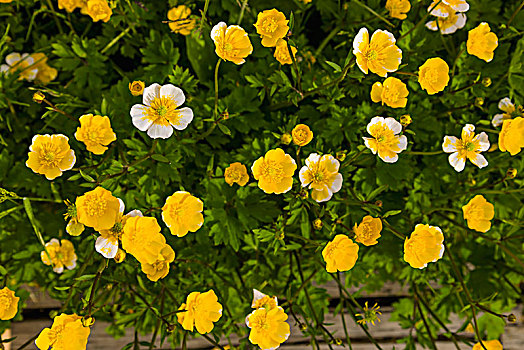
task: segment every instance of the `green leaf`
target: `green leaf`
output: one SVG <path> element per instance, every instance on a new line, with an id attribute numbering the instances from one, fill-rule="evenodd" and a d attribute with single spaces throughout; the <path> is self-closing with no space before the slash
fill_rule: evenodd
<path id="1" fill-rule="evenodd" d="M 170 163 L 170 160 L 164 156 L 160 154 L 154 154 L 150 157 L 154 160 L 165 163 Z"/>
<path id="2" fill-rule="evenodd" d="M 222 132 L 227 135 L 231 135 L 231 132 L 229 128 L 223 124 L 222 123 L 218 123 L 217 125 Z"/>
<path id="3" fill-rule="evenodd" d="M 86 174 L 81 170 L 80 169 L 80 174 L 85 180 L 89 182 L 94 183 L 96 182 L 95 179 L 90 176 L 91 175 Z"/>
<path id="4" fill-rule="evenodd" d="M 334 69 L 334 72 L 337 73 L 342 71 L 342 68 L 337 64 L 333 62 L 329 61 L 326 60 L 325 62 Z"/>
<path id="5" fill-rule="evenodd" d="M 85 275 L 75 278 L 76 281 L 85 281 L 90 280 L 95 278 L 96 274 L 89 274 Z"/>
<path id="6" fill-rule="evenodd" d="M 396 215 L 400 214 L 403 211 L 401 210 L 390 210 L 392 211 L 387 211 L 383 216 L 383 218 L 385 218 Z"/>

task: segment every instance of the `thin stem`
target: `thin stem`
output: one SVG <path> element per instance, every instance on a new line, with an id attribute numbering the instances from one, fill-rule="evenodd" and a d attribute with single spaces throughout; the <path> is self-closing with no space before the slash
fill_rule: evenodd
<path id="1" fill-rule="evenodd" d="M 320 54 L 327 45 L 337 34 L 341 29 L 341 26 L 336 26 L 324 39 L 315 51 L 314 56 L 318 58 Z"/>
<path id="2" fill-rule="evenodd" d="M 218 73 L 220 64 L 222 60 L 223 59 L 219 58 L 216 65 L 214 73 L 214 87 L 215 92 L 214 111 L 214 119 L 216 120 L 218 116 L 218 88 L 219 90 L 218 81 Z"/>
<path id="3" fill-rule="evenodd" d="M 388 230 L 394 234 L 399 238 L 403 240 L 405 240 L 406 237 L 401 233 L 399 232 L 383 218 L 381 218 L 382 222 L 386 227 Z"/>
<path id="4" fill-rule="evenodd" d="M 441 150 L 439 151 L 431 151 L 427 152 L 423 151 L 405 151 L 404 154 L 415 155 L 437 155 L 445 153 Z"/>
<path id="5" fill-rule="evenodd" d="M 422 17 L 420 21 L 416 23 L 414 27 L 413 27 L 407 32 L 401 36 L 397 39 L 397 42 L 401 41 L 401 40 L 410 34 L 428 18 L 426 17 L 429 17 L 431 11 L 439 5 L 442 1 L 443 0 L 439 0 L 433 7 L 429 8 L 427 13 Z"/>
<path id="6" fill-rule="evenodd" d="M 212 344 L 222 350 L 225 350 L 224 347 L 223 347 L 218 343 L 206 334 L 202 334 L 202 336 Z"/>
<path id="7" fill-rule="evenodd" d="M 298 92 L 302 97 L 302 92 L 301 77 L 299 69 L 296 61 L 295 56 L 292 51 L 291 47 L 288 40 L 286 40 L 287 49 L 292 61 L 292 64 L 294 68 L 296 75 L 296 80 Z"/>
<path id="8" fill-rule="evenodd" d="M 417 307 L 419 311 L 420 316 L 422 320 L 428 334 L 428 336 L 431 342 L 432 347 L 434 350 L 438 350 L 437 349 L 434 338 L 431 332 L 431 330 L 427 321 L 421 308 L 420 303 L 417 302 Z M 417 299 L 414 300 L 417 301 Z"/>
<path id="9" fill-rule="evenodd" d="M 240 25 L 242 21 L 244 15 L 245 9 L 247 5 L 248 0 L 243 0 L 241 6 L 239 17 L 237 21 L 237 24 Z"/>
<path id="10" fill-rule="evenodd" d="M 51 107 L 52 110 L 61 114 L 76 122 L 78 120 L 72 116 L 68 113 L 64 111 L 63 111 L 57 107 L 49 101 L 46 99 L 44 99 L 43 102 L 44 102 Z"/>
<path id="11" fill-rule="evenodd" d="M 382 16 L 366 5 L 360 1 L 358 0 L 353 0 L 354 3 L 365 9 L 372 14 L 383 21 L 384 22 L 391 27 L 394 27 L 394 25 L 389 21 Z"/>
<path id="12" fill-rule="evenodd" d="M 524 6 L 524 1 L 523 1 L 514 12 L 507 23 L 507 25 L 505 26 L 509 27 L 511 23 L 512 23 L 514 19 L 520 11 Z"/>
<path id="13" fill-rule="evenodd" d="M 130 26 L 123 31 L 106 45 L 100 52 L 100 54 L 104 54 L 107 51 L 113 46 L 123 37 L 131 30 L 133 26 Z"/>
<path id="14" fill-rule="evenodd" d="M 52 2 L 49 0 L 47 0 L 47 3 L 53 14 L 53 17 L 56 24 L 58 28 L 60 34 L 63 34 L 64 32 L 59 20 L 55 13 L 55 11 L 53 7 Z"/>
<path id="15" fill-rule="evenodd" d="M 204 10 L 202 12 L 202 16 L 200 25 L 198 30 L 201 35 L 202 33 L 203 25 L 206 19 L 206 15 L 208 8 L 210 0 L 205 0 Z"/>

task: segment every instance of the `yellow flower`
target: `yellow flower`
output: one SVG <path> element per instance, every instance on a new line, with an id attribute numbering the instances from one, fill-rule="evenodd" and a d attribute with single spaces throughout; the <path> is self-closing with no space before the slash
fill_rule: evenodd
<path id="1" fill-rule="evenodd" d="M 38 91 L 34 93 L 32 98 L 35 103 L 41 104 L 46 98 L 45 94 L 40 91 Z"/>
<path id="2" fill-rule="evenodd" d="M 4 289 L 0 289 L 0 320 L 9 320 L 15 317 L 18 311 L 18 303 L 20 298 L 15 296 L 15 292 L 6 287 L 2 288 Z"/>
<path id="3" fill-rule="evenodd" d="M 107 145 L 116 140 L 116 136 L 111 127 L 110 120 L 107 116 L 103 116 L 90 114 L 80 116 L 79 120 L 80 124 L 75 134 L 75 138 L 85 144 L 87 150 L 97 155 L 101 155 L 108 149 Z"/>
<path id="4" fill-rule="evenodd" d="M 286 41 L 282 39 L 279 39 L 276 45 L 276 50 L 275 48 L 274 56 L 279 63 L 283 65 L 286 64 L 292 64 L 292 59 L 289 53 L 289 52 Z M 290 46 L 290 48 L 294 58 L 297 51 L 297 50 L 294 46 Z"/>
<path id="5" fill-rule="evenodd" d="M 222 313 L 222 305 L 218 302 L 218 298 L 213 290 L 202 293 L 198 292 L 193 292 L 189 294 L 185 302 L 178 309 L 187 311 L 177 313 L 177 318 L 179 322 L 185 330 L 193 331 L 195 326 L 198 333 L 203 334 L 211 332 L 214 326 L 213 323 L 218 321 L 221 317 Z"/>
<path id="6" fill-rule="evenodd" d="M 406 238 L 404 245 L 404 260 L 409 263 L 411 267 L 421 269 L 426 267 L 429 262 L 435 262 L 441 258 L 442 258 L 444 251 L 444 244 L 443 246 L 444 237 L 440 228 L 436 226 L 432 226 L 423 224 L 417 224 L 413 233 L 412 233 L 410 238 Z"/>
<path id="7" fill-rule="evenodd" d="M 122 247 L 127 253 L 131 254 L 142 264 L 152 264 L 156 262 L 159 255 L 166 242 L 165 238 L 161 233 L 161 228 L 154 217 L 133 216 L 128 218 L 125 224 L 122 236 Z"/>
<path id="8" fill-rule="evenodd" d="M 17 80 L 24 80 L 31 81 L 35 79 L 38 73 L 38 69 L 33 65 L 35 60 L 26 53 L 21 55 L 15 52 L 7 55 L 5 59 L 6 63 L 0 66 L 0 70 L 3 74 L 8 75 L 15 73 L 19 75 Z"/>
<path id="9" fill-rule="evenodd" d="M 285 145 L 289 145 L 292 141 L 293 139 L 290 133 L 285 132 L 287 133 L 282 134 L 280 140 L 281 143 Z"/>
<path id="10" fill-rule="evenodd" d="M 84 231 L 85 227 L 82 223 L 79 223 L 77 218 L 73 218 L 67 223 L 66 227 L 66 231 L 72 236 L 78 236 Z"/>
<path id="11" fill-rule="evenodd" d="M 185 191 L 177 191 L 171 196 L 167 197 L 166 201 L 162 209 L 162 218 L 172 234 L 179 237 L 183 237 L 189 232 L 196 232 L 203 224 L 204 220 L 202 212 L 203 210 L 203 202 L 198 198 Z"/>
<path id="12" fill-rule="evenodd" d="M 29 148 L 28 159 L 26 162 L 26 166 L 36 173 L 45 175 L 48 180 L 52 180 L 62 175 L 63 171 L 69 170 L 74 166 L 76 159 L 74 152 L 70 147 L 68 143 L 68 139 L 65 135 L 59 134 L 50 135 L 47 134 L 43 135 L 35 135 L 32 140 L 32 144 Z"/>
<path id="13" fill-rule="evenodd" d="M 135 96 L 143 95 L 145 86 L 145 83 L 142 81 L 134 81 L 130 83 L 129 84 L 129 89 L 132 95 Z"/>
<path id="14" fill-rule="evenodd" d="M 262 40 L 261 41 L 262 46 L 267 47 L 273 47 L 277 45 L 277 41 L 285 37 L 289 29 L 288 21 L 283 13 L 275 9 L 266 10 L 258 14 L 257 21 L 254 25 L 258 34 L 260 34 Z"/>
<path id="15" fill-rule="evenodd" d="M 371 94 L 371 98 L 374 103 L 381 102 L 383 106 L 385 104 L 388 106 L 394 108 L 402 108 L 406 107 L 407 101 L 407 97 L 409 92 L 405 84 L 400 80 L 394 77 L 389 77 L 385 79 L 383 84 L 379 82 L 374 83 L 372 87 Z"/>
<path id="16" fill-rule="evenodd" d="M 58 0 L 58 8 L 61 9 L 65 9 L 67 12 L 72 13 L 77 7 L 81 7 L 82 1 L 83 0 Z"/>
<path id="17" fill-rule="evenodd" d="M 194 28 L 196 23 L 196 19 L 190 18 L 191 12 L 190 8 L 184 5 L 179 5 L 179 6 L 172 8 L 168 12 L 167 17 L 169 21 L 168 25 L 172 32 L 177 33 L 184 35 L 189 35 Z"/>
<path id="18" fill-rule="evenodd" d="M 467 19 L 466 15 L 462 13 L 454 11 L 450 6 L 440 3 L 438 10 L 440 15 L 435 20 L 427 22 L 426 25 L 427 28 L 434 31 L 440 30 L 441 34 L 451 34 L 464 27 Z"/>
<path id="19" fill-rule="evenodd" d="M 457 172 L 461 172 L 465 168 L 466 159 L 468 159 L 474 164 L 480 168 L 486 167 L 488 163 L 484 156 L 481 155 L 480 152 L 487 151 L 490 145 L 487 134 L 483 132 L 477 135 L 474 134 L 475 127 L 471 124 L 466 124 L 462 130 L 461 140 L 453 136 L 445 136 L 444 141 L 442 146 L 445 153 L 452 153 L 449 157 L 449 162 Z"/>
<path id="20" fill-rule="evenodd" d="M 152 263 L 142 263 L 141 266 L 142 271 L 144 272 L 151 281 L 155 282 L 162 278 L 166 277 L 169 272 L 169 267 L 170 263 L 174 261 L 175 253 L 169 244 L 165 244 L 161 249 L 156 260 Z"/>
<path id="21" fill-rule="evenodd" d="M 53 324 L 51 328 L 44 328 L 35 341 L 36 346 L 41 350 L 47 350 L 50 348 L 53 350 L 85 350 L 90 332 L 90 327 L 84 327 L 82 323 L 82 317 L 75 314 L 69 315 L 63 313 L 54 318 Z"/>
<path id="22" fill-rule="evenodd" d="M 489 62 L 493 59 L 494 51 L 498 45 L 498 39 L 495 33 L 491 32 L 489 24 L 483 21 L 480 25 L 473 29 L 468 32 L 467 49 L 468 54 L 473 55 L 487 62 Z"/>
<path id="23" fill-rule="evenodd" d="M 405 114 L 400 117 L 400 123 L 403 127 L 407 127 L 408 126 L 412 123 L 412 119 L 410 115 L 409 114 Z"/>
<path id="24" fill-rule="evenodd" d="M 108 22 L 112 14 L 112 11 L 109 5 L 107 0 L 87 0 L 86 12 L 92 19 L 94 23 L 100 20 L 104 22 Z"/>
<path id="25" fill-rule="evenodd" d="M 380 117 L 373 117 L 367 127 L 367 131 L 373 138 L 363 137 L 366 146 L 371 150 L 373 154 L 378 154 L 379 158 L 388 163 L 395 163 L 398 159 L 398 154 L 407 148 L 407 137 L 403 135 L 396 135 L 402 131 L 402 125 L 394 119 L 390 117 L 386 118 Z"/>
<path id="26" fill-rule="evenodd" d="M 57 69 L 50 67 L 47 63 L 47 56 L 43 53 L 35 53 L 29 56 L 34 59 L 34 66 L 32 66 L 38 70 L 35 80 L 40 83 L 44 85 L 48 84 L 50 82 L 56 78 L 57 74 Z"/>
<path id="27" fill-rule="evenodd" d="M 121 263 L 125 260 L 126 256 L 126 252 L 122 249 L 119 248 L 116 255 L 115 255 L 114 259 L 116 263 Z"/>
<path id="28" fill-rule="evenodd" d="M 495 128 L 503 124 L 503 120 L 510 119 L 515 117 L 524 116 L 524 110 L 522 106 L 515 107 L 515 106 L 509 98 L 510 97 L 506 97 L 501 99 L 498 104 L 498 108 L 505 113 L 497 114 L 492 118 L 492 124 Z"/>
<path id="29" fill-rule="evenodd" d="M 428 11 L 431 15 L 439 17 L 446 17 L 453 13 L 459 12 L 460 13 L 469 11 L 469 5 L 466 0 L 433 0 L 433 3 L 429 6 Z M 451 11 L 448 9 L 450 7 Z"/>
<path id="30" fill-rule="evenodd" d="M 411 7 L 409 0 L 387 0 L 385 7 L 389 12 L 389 14 L 391 17 L 403 20 L 407 18 L 406 12 L 407 13 L 410 11 Z"/>
<path id="31" fill-rule="evenodd" d="M 524 149 L 524 117 L 518 117 L 517 118 L 503 121 L 502 129 L 499 135 L 499 139 L 498 143 L 499 149 L 503 152 L 508 151 L 512 157 L 513 156 L 520 152 L 523 147 Z"/>
<path id="32" fill-rule="evenodd" d="M 99 231 L 100 235 L 97 239 L 95 243 L 95 247 L 96 251 L 106 258 L 110 259 L 115 258 L 118 253 L 119 249 L 119 240 L 121 240 L 125 225 L 129 217 L 139 216 L 143 216 L 142 212 L 138 210 L 134 210 L 123 216 L 124 204 L 122 200 L 118 199 L 120 203 L 119 214 L 115 223 L 110 229 L 102 230 Z"/>
<path id="33" fill-rule="evenodd" d="M 428 59 L 423 65 L 419 67 L 418 81 L 421 86 L 421 88 L 427 91 L 427 93 L 431 95 L 439 92 L 444 90 L 447 85 L 449 81 L 449 67 L 445 61 L 438 57 Z"/>
<path id="34" fill-rule="evenodd" d="M 248 175 L 246 166 L 238 162 L 230 164 L 228 168 L 225 169 L 224 175 L 226 183 L 232 186 L 236 182 L 240 186 L 245 186 L 249 180 L 249 175 Z"/>
<path id="35" fill-rule="evenodd" d="M 271 309 L 259 308 L 249 314 L 246 318 L 246 324 L 251 330 L 249 336 L 249 340 L 252 344 L 257 345 L 263 350 L 276 349 L 284 342 L 287 340 L 290 334 L 290 328 L 289 324 L 285 322 L 288 317 L 280 306 Z"/>
<path id="36" fill-rule="evenodd" d="M 343 178 L 339 171 L 340 164 L 338 160 L 331 155 L 325 155 L 321 156 L 316 153 L 311 153 L 305 161 L 306 165 L 302 167 L 299 173 L 299 177 L 303 188 L 309 185 L 309 187 L 312 191 L 311 195 L 314 200 L 318 202 L 322 202 L 330 200 L 333 194 L 339 191 L 342 186 Z"/>
<path id="37" fill-rule="evenodd" d="M 49 242 L 45 244 L 45 250 L 41 252 L 41 258 L 42 262 L 46 265 L 52 265 L 53 271 L 60 274 L 64 271 L 64 266 L 70 270 L 74 269 L 76 266 L 77 255 L 75 253 L 74 247 L 72 243 L 68 240 L 64 239 L 60 241 L 54 238 Z"/>
<path id="38" fill-rule="evenodd" d="M 144 89 L 143 96 L 143 104 L 137 104 L 133 105 L 130 111 L 133 125 L 141 131 L 147 131 L 148 136 L 152 138 L 169 138 L 173 133 L 173 128 L 180 130 L 184 130 L 193 119 L 193 112 L 189 107 L 179 108 L 185 101 L 185 95 L 181 89 L 171 84 L 161 85 L 155 83 Z"/>
<path id="39" fill-rule="evenodd" d="M 94 190 L 83 193 L 85 194 L 77 198 L 75 204 L 77 209 L 78 221 L 86 226 L 91 227 L 98 231 L 112 228 L 119 216 L 121 205 L 119 199 L 113 196 L 111 192 L 101 187 L 96 187 Z"/>
<path id="40" fill-rule="evenodd" d="M 333 273 L 339 271 L 347 271 L 353 268 L 358 258 L 358 254 L 359 246 L 345 235 L 340 234 L 335 236 L 333 240 L 326 245 L 322 252 L 322 256 L 326 262 L 326 272 Z"/>
<path id="41" fill-rule="evenodd" d="M 464 218 L 467 222 L 468 228 L 481 232 L 486 232 L 490 229 L 491 225 L 490 221 L 494 216 L 494 205 L 490 203 L 481 195 L 477 195 L 466 204 L 466 205 L 462 207 Z"/>
<path id="42" fill-rule="evenodd" d="M 363 218 L 361 223 L 357 226 L 355 223 L 354 230 L 356 237 L 355 242 L 364 244 L 366 246 L 374 245 L 378 243 L 377 239 L 381 237 L 380 233 L 382 229 L 382 222 L 380 218 L 374 218 L 368 215 Z"/>
<path id="43" fill-rule="evenodd" d="M 251 169 L 254 177 L 258 182 L 258 187 L 266 193 L 270 194 L 272 193 L 279 194 L 288 192 L 291 188 L 293 183 L 293 176 L 297 167 L 296 163 L 292 157 L 279 148 L 275 149 L 269 150 L 265 156 L 261 157 L 254 162 Z"/>
<path id="44" fill-rule="evenodd" d="M 299 146 L 304 146 L 310 143 L 313 138 L 313 133 L 307 125 L 303 124 L 298 124 L 293 128 L 292 133 L 292 138 L 294 143 Z"/>
<path id="45" fill-rule="evenodd" d="M 503 347 L 499 340 L 487 340 L 489 341 L 484 341 L 482 342 L 487 350 L 503 350 Z M 477 343 L 473 346 L 472 350 L 482 350 L 484 349 L 480 343 L 481 342 Z"/>
<path id="46" fill-rule="evenodd" d="M 0 3 L 10 3 L 14 0 L 0 0 Z"/>
<path id="47" fill-rule="evenodd" d="M 379 310 L 380 306 L 376 303 L 370 308 L 369 308 L 367 300 L 363 309 L 364 314 L 355 314 L 355 316 L 360 317 L 362 317 L 362 319 L 358 320 L 357 323 L 361 324 L 372 323 L 373 327 L 374 326 L 376 321 L 380 322 L 380 318 L 376 314 L 381 315 L 381 312 L 377 310 Z"/>
<path id="48" fill-rule="evenodd" d="M 248 36 L 244 29 L 237 25 L 232 25 L 228 27 L 225 22 L 220 22 L 212 28 L 211 37 L 215 44 L 215 52 L 221 59 L 233 62 L 238 65 L 244 63 L 246 57 L 252 53 L 253 49 L 252 45 Z"/>
<path id="49" fill-rule="evenodd" d="M 368 70 L 382 77 L 386 77 L 388 72 L 393 72 L 397 70 L 401 62 L 402 56 L 402 50 L 395 45 L 396 41 L 392 33 L 384 30 L 376 30 L 373 34 L 370 41 L 367 28 L 362 27 L 353 41 L 353 53 L 356 57 L 357 64 L 361 71 L 368 75 Z"/>
<path id="50" fill-rule="evenodd" d="M 277 307 L 278 305 L 278 300 L 276 296 L 271 297 L 261 292 L 256 289 L 253 289 L 253 300 L 251 306 L 253 309 L 264 308 L 270 310 Z"/>

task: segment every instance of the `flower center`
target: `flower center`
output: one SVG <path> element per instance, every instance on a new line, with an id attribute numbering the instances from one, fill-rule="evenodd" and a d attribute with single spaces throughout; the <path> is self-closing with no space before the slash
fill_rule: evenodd
<path id="1" fill-rule="evenodd" d="M 8 310 L 11 306 L 11 298 L 10 298 L 4 293 L 0 295 L 0 310 Z"/>
<path id="2" fill-rule="evenodd" d="M 85 207 L 86 213 L 90 216 L 101 216 L 103 215 L 105 211 L 107 206 L 107 202 L 103 199 L 98 197 L 95 195 L 88 195 L 85 202 Z"/>
<path id="3" fill-rule="evenodd" d="M 272 160 L 269 161 L 265 161 L 262 168 L 262 175 L 266 178 L 268 182 L 275 183 L 280 183 L 283 177 L 283 166 L 280 164 Z"/>
<path id="4" fill-rule="evenodd" d="M 262 312 L 264 313 L 254 314 L 250 319 L 250 326 L 253 328 L 268 330 L 269 329 L 269 325 L 267 321 L 266 312 Z"/>
<path id="5" fill-rule="evenodd" d="M 223 50 L 227 52 L 229 52 L 233 50 L 233 47 L 231 43 L 228 42 L 223 45 Z"/>
<path id="6" fill-rule="evenodd" d="M 438 82 L 439 77 L 439 73 L 437 69 L 431 68 L 429 68 L 425 70 L 424 75 L 424 79 L 430 83 L 430 84 L 434 84 Z"/>
<path id="7" fill-rule="evenodd" d="M 175 101 L 171 97 L 162 96 L 157 98 L 152 101 L 150 106 L 146 113 L 148 119 L 152 120 L 153 124 L 157 124 L 165 126 L 169 126 L 170 123 L 177 124 L 179 117 L 178 113 L 176 109 L 177 105 Z"/>
<path id="8" fill-rule="evenodd" d="M 297 139 L 299 142 L 303 142 L 307 139 L 308 133 L 304 130 L 298 130 L 295 135 Z"/>
<path id="9" fill-rule="evenodd" d="M 262 25 L 262 26 L 265 32 L 272 33 L 278 28 L 278 25 L 274 18 L 267 18 L 269 19 L 265 19 Z"/>
<path id="10" fill-rule="evenodd" d="M 232 181 L 234 182 L 239 181 L 242 175 L 239 170 L 235 169 L 233 170 L 231 170 L 228 175 L 230 179 L 234 180 Z"/>
<path id="11" fill-rule="evenodd" d="M 385 87 L 383 91 L 383 99 L 389 101 L 397 101 L 399 98 L 399 93 L 398 89 L 390 89 L 389 87 Z"/>
<path id="12" fill-rule="evenodd" d="M 365 56 L 368 61 L 373 61 L 377 59 L 378 58 L 378 54 L 376 50 L 371 49 L 366 52 Z"/>
<path id="13" fill-rule="evenodd" d="M 366 240 L 371 238 L 373 232 L 371 226 L 367 223 L 362 223 L 359 228 L 361 228 L 361 230 L 359 234 L 362 238 Z"/>

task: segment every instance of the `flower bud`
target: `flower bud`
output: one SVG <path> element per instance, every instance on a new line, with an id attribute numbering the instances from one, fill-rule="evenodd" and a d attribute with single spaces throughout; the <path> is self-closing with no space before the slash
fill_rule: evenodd
<path id="1" fill-rule="evenodd" d="M 306 199 L 309 197 L 309 193 L 305 188 L 301 188 L 299 194 L 299 196 L 300 198 L 305 200 Z"/>
<path id="2" fill-rule="evenodd" d="M 476 107 L 480 107 L 484 105 L 484 98 L 482 97 L 478 97 L 475 99 L 475 103 L 474 103 Z"/>
<path id="3" fill-rule="evenodd" d="M 490 78 L 488 77 L 482 79 L 482 84 L 484 87 L 488 87 L 490 86 L 492 82 Z"/>
<path id="4" fill-rule="evenodd" d="M 84 316 L 81 320 L 82 325 L 85 327 L 89 327 L 93 325 L 95 321 L 95 319 L 93 317 L 89 316 Z"/>
<path id="5" fill-rule="evenodd" d="M 40 104 L 45 100 L 45 96 L 42 92 L 38 91 L 33 94 L 33 101 L 39 104 Z"/>
<path id="6" fill-rule="evenodd" d="M 292 141 L 292 136 L 288 133 L 286 133 L 281 136 L 280 141 L 282 144 L 289 145 Z"/>
<path id="7" fill-rule="evenodd" d="M 222 119 L 225 120 L 229 119 L 230 116 L 228 111 L 227 110 L 225 111 L 221 114 Z"/>
<path id="8" fill-rule="evenodd" d="M 126 254 L 127 253 L 123 250 L 119 248 L 114 258 L 115 262 L 117 263 L 121 263 L 125 260 Z"/>
<path id="9" fill-rule="evenodd" d="M 509 314 L 511 315 L 508 315 L 507 319 L 509 323 L 516 323 L 517 320 L 515 315 L 513 314 Z"/>
<path id="10" fill-rule="evenodd" d="M 343 342 L 340 338 L 336 338 L 335 341 L 336 345 L 338 346 L 342 346 Z"/>
<path id="11" fill-rule="evenodd" d="M 513 168 L 509 168 L 507 171 L 506 176 L 507 178 L 512 179 L 516 177 L 517 175 L 517 169 Z"/>
<path id="12" fill-rule="evenodd" d="M 318 218 L 313 221 L 313 226 L 315 230 L 321 230 L 323 226 L 323 223 L 321 219 L 319 218 Z"/>
<path id="13" fill-rule="evenodd" d="M 376 206 L 381 207 L 383 206 L 383 202 L 381 200 L 377 200 L 375 203 Z"/>
<path id="14" fill-rule="evenodd" d="M 130 91 L 133 96 L 137 96 L 142 95 L 145 87 L 145 83 L 142 81 L 134 81 L 131 83 L 129 83 L 129 89 Z"/>
<path id="15" fill-rule="evenodd" d="M 400 118 L 400 124 L 404 127 L 406 127 L 412 123 L 412 119 L 410 115 L 408 114 L 404 115 L 403 114 Z"/>
<path id="16" fill-rule="evenodd" d="M 346 159 L 347 153 L 347 152 L 343 150 L 344 151 L 338 151 L 336 154 L 336 159 L 340 161 L 341 162 L 342 162 Z"/>

